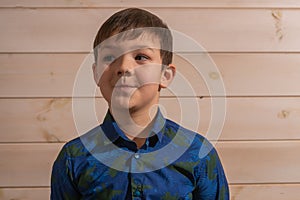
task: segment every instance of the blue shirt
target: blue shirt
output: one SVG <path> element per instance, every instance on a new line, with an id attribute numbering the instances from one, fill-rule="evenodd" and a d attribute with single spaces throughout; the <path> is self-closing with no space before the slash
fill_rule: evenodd
<path id="1" fill-rule="evenodd" d="M 227 181 L 219 158 L 215 149 L 205 138 L 198 134 L 186 129 L 171 121 L 163 117 L 159 110 L 155 119 L 153 128 L 151 133 L 142 147 L 138 149 L 135 143 L 127 138 L 114 120 L 110 113 L 108 112 L 102 124 L 82 136 L 75 139 L 65 144 L 54 163 L 52 171 L 51 184 L 51 200 L 101 199 L 128 200 L 148 199 L 147 200 L 176 200 L 180 199 L 225 200 L 229 200 L 229 191 Z"/>

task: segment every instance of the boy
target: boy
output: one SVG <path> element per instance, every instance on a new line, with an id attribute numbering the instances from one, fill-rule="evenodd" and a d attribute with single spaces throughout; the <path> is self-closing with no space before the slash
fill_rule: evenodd
<path id="1" fill-rule="evenodd" d="M 167 87 L 173 79 L 176 69 L 172 62 L 172 36 L 170 30 L 158 17 L 147 11 L 135 8 L 129 8 L 113 14 L 100 28 L 94 42 L 95 65 L 93 65 L 94 79 L 108 105 L 109 109 L 102 124 L 82 136 L 67 143 L 61 151 L 53 166 L 51 182 L 51 199 L 121 199 L 183 199 L 224 200 L 229 199 L 228 184 L 221 163 L 215 150 L 202 136 L 186 129 L 163 117 L 158 107 L 160 89 Z M 209 149 L 206 153 L 201 152 L 201 149 Z"/>

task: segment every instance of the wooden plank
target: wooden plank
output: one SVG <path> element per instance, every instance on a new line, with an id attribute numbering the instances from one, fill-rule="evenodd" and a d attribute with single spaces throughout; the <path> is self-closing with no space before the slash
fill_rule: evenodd
<path id="1" fill-rule="evenodd" d="M 199 96 L 224 96 L 224 93 L 214 90 L 214 84 L 221 84 L 223 81 L 227 97 L 228 96 L 279 96 L 286 95 L 291 96 L 300 94 L 300 67 L 300 54 L 241 54 L 231 53 L 227 54 L 221 53 L 212 53 L 208 54 L 181 54 L 174 58 L 174 62 L 178 69 L 178 73 L 187 79 L 195 93 Z M 183 90 L 178 93 L 184 96 L 192 96 L 191 92 Z M 212 92 L 208 92 L 208 88 L 213 91 Z M 180 87 L 181 83 L 177 85 Z"/>
<path id="2" fill-rule="evenodd" d="M 96 100 L 96 109 L 89 110 L 87 105 L 94 105 L 93 99 L 85 98 L 76 99 L 79 104 L 74 104 L 80 109 L 72 111 L 72 99 L 0 99 L 0 142 L 63 142 L 71 139 L 98 125 L 102 120 L 107 110 L 106 102 L 101 98 Z M 299 98 L 228 98 L 227 102 L 225 123 L 222 131 L 218 138 L 213 138 L 221 140 L 291 140 L 300 139 L 299 131 L 300 127 L 299 121 L 300 117 L 300 103 Z M 189 98 L 162 98 L 160 102 L 162 111 L 166 117 L 176 121 L 185 127 L 196 130 L 205 135 L 211 122 L 211 99 L 203 99 L 197 100 Z M 74 117 L 74 112 L 78 113 L 78 117 Z M 96 120 L 94 112 L 96 112 L 98 122 Z M 190 118 L 190 113 L 193 113 L 193 118 Z M 211 133 L 206 137 L 212 138 Z M 198 118 L 196 112 L 200 112 Z M 196 110 L 197 106 L 200 109 Z M 77 130 L 75 127 L 76 122 Z"/>
<path id="3" fill-rule="evenodd" d="M 300 103 L 299 98 L 227 98 L 226 113 L 223 129 L 221 129 L 222 132 L 218 133 L 212 132 L 207 134 L 208 129 L 215 120 L 220 124 L 222 121 L 221 110 L 217 112 L 220 114 L 215 116 L 214 121 L 211 120 L 212 113 L 211 109 L 213 105 L 210 99 L 201 99 L 197 102 L 190 98 L 167 99 L 163 98 L 161 101 L 161 106 L 165 112 L 165 115 L 186 127 L 199 132 L 204 135 L 213 140 L 296 140 L 300 139 L 299 131 L 300 129 Z M 196 110 L 198 102 L 198 110 Z M 212 131 L 215 127 L 211 127 Z M 199 112 L 199 118 L 197 117 L 198 113 Z M 194 129 L 195 126 L 199 128 Z"/>
<path id="4" fill-rule="evenodd" d="M 47 188 L 0 188 L 0 200 L 36 200 L 49 199 L 50 195 L 50 190 L 47 186 Z"/>
<path id="5" fill-rule="evenodd" d="M 2 0 L 0 3 L 0 7 L 18 7 L 36 7 L 40 8 L 55 7 L 67 7 L 76 8 L 85 7 L 89 8 L 100 7 L 145 7 L 149 8 L 156 7 L 170 7 L 183 8 L 190 7 L 195 8 L 195 7 L 230 8 L 272 8 L 276 7 L 281 8 L 300 8 L 300 3 L 296 0 L 284 0 L 286 1 L 278 0 L 254 0 L 250 1 L 244 0 L 234 0 L 236 1 L 228 0 L 214 0 L 216 1 L 204 0 L 199 1 L 191 0 L 182 1 L 180 0 L 173 0 L 171 5 L 168 0 L 154 0 L 150 2 L 146 1 L 130 0 L 103 0 L 99 1 L 95 0 L 82 1 L 78 0 L 68 1 L 54 0 L 50 0 L 41 2 L 37 0 L 29 0 L 25 1 L 15 0 Z"/>
<path id="6" fill-rule="evenodd" d="M 31 187 L 42 187 L 49 186 L 50 182 L 50 178 L 52 165 L 62 144 L 0 144 L 0 176 L 1 178 L 0 183 L 0 187 L 18 187 L 22 186 Z"/>
<path id="7" fill-rule="evenodd" d="M 73 120 L 72 105 L 72 99 L 0 99 L 0 111 L 1 127 L 0 140 L 2 142 L 63 142 L 79 136 L 80 132 L 79 133 L 74 124 L 77 123 Z M 94 113 L 85 114 L 86 110 L 86 107 L 82 107 L 79 112 L 84 119 L 81 119 L 80 124 L 75 124 L 80 127 L 88 127 L 84 130 L 86 131 L 96 126 L 97 122 L 91 120 Z M 100 124 L 107 110 L 106 102 L 102 99 L 97 99 L 97 110 Z M 92 99 L 76 99 L 86 106 L 85 102 L 91 103 Z"/>
<path id="8" fill-rule="evenodd" d="M 167 22 L 172 29 L 183 33 L 193 38 L 206 49 L 211 52 L 280 52 L 284 51 L 293 52 L 300 52 L 300 42 L 298 38 L 300 31 L 298 20 L 300 16 L 298 9 L 282 9 L 278 10 L 268 9 L 207 9 L 191 8 L 178 10 L 177 8 L 154 8 L 149 10 L 158 15 Z M 113 8 L 97 9 L 2 9 L 0 13 L 0 23 L 5 31 L 1 34 L 0 43 L 1 43 L 0 52 L 89 52 L 92 48 L 92 43 L 95 35 L 100 25 L 107 18 L 119 9 Z M 177 23 L 181 21 L 185 23 Z"/>
<path id="9" fill-rule="evenodd" d="M 175 56 L 174 62 L 177 67 L 177 74 L 176 78 L 171 86 L 179 88 L 176 96 L 194 96 L 186 88 L 180 89 L 182 85 L 180 81 L 177 77 L 181 76 L 186 78 L 185 84 L 191 84 L 195 94 L 198 96 L 215 96 L 209 93 L 205 82 L 215 83 L 213 82 L 222 83 L 220 77 L 222 77 L 226 91 L 226 95 L 231 96 L 280 96 L 284 95 L 291 96 L 300 94 L 300 59 L 300 54 L 251 54 L 213 53 L 208 55 L 212 58 L 212 62 L 207 55 L 186 54 Z M 85 87 L 85 91 L 90 88 L 92 92 L 82 92 L 80 96 L 87 97 L 93 97 L 95 85 L 93 79 L 91 68 L 89 63 L 85 61 L 87 54 L 0 54 L 0 97 L 71 97 L 74 85 L 76 79 L 76 74 L 83 74 L 79 69 L 87 69 L 87 74 L 82 76 L 85 77 L 78 82 Z M 175 95 L 163 90 L 161 96 L 173 96 Z M 202 66 L 209 66 L 209 70 L 204 71 Z M 216 69 L 214 69 L 213 63 L 215 63 Z M 200 69 L 200 73 L 194 69 Z M 99 92 L 95 95 L 100 96 Z M 219 70 L 219 74 L 216 70 Z"/>
<path id="10" fill-rule="evenodd" d="M 240 184 L 285 183 L 300 183 L 300 174 L 298 173 L 300 165 L 300 159 L 298 155 L 300 148 L 300 141 L 267 141 L 265 142 L 218 142 L 217 147 L 225 169 L 228 179 L 231 184 Z M 49 186 L 52 163 L 61 147 L 62 144 L 55 144 L 0 144 L 0 174 L 1 178 L 0 183 L 0 187 L 44 187 Z"/>
<path id="11" fill-rule="evenodd" d="M 279 95 L 300 95 L 300 88 L 296 86 L 300 84 L 300 70 L 299 66 L 300 62 L 300 54 L 240 54 L 242 55 L 234 54 L 227 55 L 225 54 L 210 54 L 213 60 L 218 67 L 223 78 L 227 94 L 232 96 L 247 95 L 245 96 L 269 95 L 274 96 Z"/>
<path id="12" fill-rule="evenodd" d="M 230 188 L 231 196 L 230 200 L 260 200 L 264 199 L 281 200 L 297 200 L 299 197 L 300 184 L 280 184 L 276 185 L 268 184 L 261 184 L 259 185 L 232 185 Z"/>
<path id="13" fill-rule="evenodd" d="M 246 141 L 244 142 L 219 142 L 216 146 L 219 152 L 228 179 L 231 184 L 248 183 L 300 183 L 300 175 L 298 172 L 300 165 L 300 159 L 298 155 L 300 148 L 300 141 L 277 141 L 255 142 L 257 141 L 250 142 Z"/>
<path id="14" fill-rule="evenodd" d="M 278 140 L 282 139 L 287 140 L 300 139 L 299 131 L 300 127 L 299 121 L 300 119 L 300 103 L 299 98 L 265 98 L 261 99 L 259 98 L 237 99 L 233 98 L 228 100 L 225 125 L 220 139 L 231 140 Z"/>
<path id="15" fill-rule="evenodd" d="M 22 96 L 28 97 L 37 96 L 59 96 L 63 97 L 67 96 L 71 97 L 74 82 L 76 77 L 76 73 L 84 59 L 85 54 L 66 54 L 62 55 L 58 54 L 2 54 L 0 57 L 0 90 L 1 96 L 15 97 Z M 93 79 L 91 74 L 91 79 Z"/>
<path id="16" fill-rule="evenodd" d="M 259 200 L 263 199 L 282 200 L 298 200 L 299 196 L 300 184 L 269 184 L 249 185 L 245 185 L 230 185 L 230 190 L 231 200 Z M 12 199 L 25 200 L 35 200 L 48 199 L 50 195 L 50 188 L 0 188 L 0 200 Z"/>

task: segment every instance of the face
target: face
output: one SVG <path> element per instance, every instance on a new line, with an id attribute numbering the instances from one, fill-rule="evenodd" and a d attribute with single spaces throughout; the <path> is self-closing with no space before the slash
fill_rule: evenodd
<path id="1" fill-rule="evenodd" d="M 149 110 L 150 108 L 158 103 L 160 87 L 164 87 L 164 70 L 162 70 L 162 60 L 160 54 L 160 41 L 156 38 L 145 34 L 135 39 L 128 40 L 122 39 L 114 39 L 117 37 L 113 37 L 100 44 L 98 51 L 98 57 L 97 64 L 93 65 L 94 71 L 94 78 L 100 89 L 103 96 L 109 104 L 109 108 L 129 110 L 131 112 L 143 110 Z"/>

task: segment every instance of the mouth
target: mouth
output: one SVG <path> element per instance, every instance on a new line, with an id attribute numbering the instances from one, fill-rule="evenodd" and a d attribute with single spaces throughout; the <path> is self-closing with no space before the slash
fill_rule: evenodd
<path id="1" fill-rule="evenodd" d="M 136 88 L 138 87 L 134 85 L 120 84 L 119 85 L 115 85 L 115 88 Z"/>
<path id="2" fill-rule="evenodd" d="M 116 92 L 127 93 L 132 93 L 136 88 L 137 90 L 137 86 L 133 85 L 121 84 L 120 85 L 116 85 L 114 88 L 114 89 Z"/>

